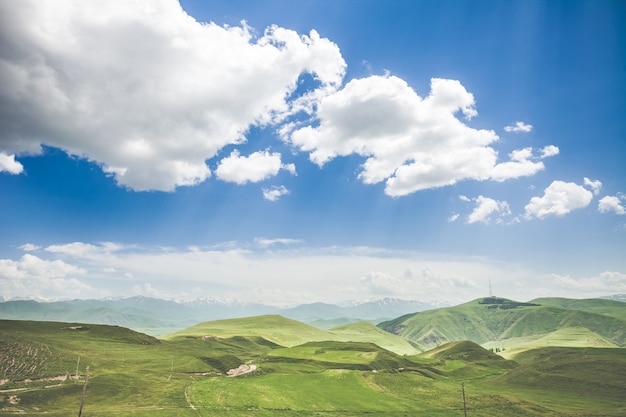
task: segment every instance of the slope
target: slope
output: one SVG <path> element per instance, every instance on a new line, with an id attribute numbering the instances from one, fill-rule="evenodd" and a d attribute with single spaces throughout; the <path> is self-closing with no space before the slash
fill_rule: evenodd
<path id="1" fill-rule="evenodd" d="M 371 342 L 387 350 L 403 355 L 413 355 L 422 351 L 417 346 L 406 338 L 388 333 L 372 324 L 367 322 L 362 321 L 360 322 L 343 325 L 335 327 L 329 330 L 332 335 L 337 336 L 340 340 L 348 342 Z"/>
<path id="2" fill-rule="evenodd" d="M 472 301 L 458 306 L 427 311 L 405 316 L 378 324 L 382 329 L 407 338 L 416 342 L 425 350 L 452 341 L 470 340 L 481 345 L 516 338 L 526 338 L 526 341 L 542 337 L 558 330 L 571 327 L 584 328 L 618 346 L 626 346 L 626 320 L 600 314 L 541 305 L 534 303 L 521 303 L 501 298 L 489 297 Z"/>
<path id="3" fill-rule="evenodd" d="M 554 297 L 547 297 L 543 298 L 538 298 L 530 302 L 536 303 L 541 305 L 582 311 L 604 315 L 626 320 L 626 303 L 607 299 L 574 299 Z"/>

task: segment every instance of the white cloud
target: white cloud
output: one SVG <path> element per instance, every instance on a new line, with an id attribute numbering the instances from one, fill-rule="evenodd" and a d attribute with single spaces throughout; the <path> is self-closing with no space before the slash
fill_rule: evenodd
<path id="1" fill-rule="evenodd" d="M 41 247 L 37 245 L 31 243 L 27 243 L 20 246 L 19 245 L 19 249 L 23 249 L 22 250 L 27 252 L 36 251 L 40 249 L 41 249 Z"/>
<path id="2" fill-rule="evenodd" d="M 4 152 L 0 152 L 0 172 L 7 172 L 11 174 L 19 174 L 23 172 L 23 165 L 15 160 L 15 155 L 8 155 Z"/>
<path id="3" fill-rule="evenodd" d="M 17 172 L 19 167 L 11 162 L 14 154 L 40 153 L 42 142 L 97 163 L 121 185 L 137 190 L 172 190 L 176 187 L 197 184 L 212 175 L 206 163 L 227 145 L 242 143 L 251 125 L 265 126 L 277 123 L 297 111 L 312 111 L 313 103 L 341 86 L 346 66 L 337 46 L 313 30 L 307 36 L 273 25 L 257 38 L 245 24 L 233 27 L 197 22 L 174 0 L 79 2 L 64 0 L 48 2 L 22 0 L 13 4 L 0 1 L 0 38 L 4 40 L 0 56 L 0 104 L 7 120 L 0 143 L 4 168 Z M 318 82 L 317 88 L 293 98 L 299 75 L 310 72 Z"/>
<path id="4" fill-rule="evenodd" d="M 471 200 L 470 198 L 464 195 L 459 195 L 459 199 L 462 201 L 466 202 L 470 202 Z"/>
<path id="5" fill-rule="evenodd" d="M 281 198 L 284 195 L 290 194 L 286 187 L 282 186 L 275 186 L 268 188 L 263 188 L 262 192 L 265 199 L 269 201 L 274 202 Z"/>
<path id="6" fill-rule="evenodd" d="M 558 155 L 560 151 L 558 147 L 554 145 L 546 145 L 541 151 L 541 156 L 539 157 L 543 158 L 541 159 L 553 156 Z"/>
<path id="7" fill-rule="evenodd" d="M 318 110 L 319 126 L 294 126 L 282 131 L 283 138 L 303 151 L 309 152 L 311 161 L 321 166 L 336 157 L 357 154 L 366 158 L 359 177 L 366 185 L 386 181 L 385 192 L 391 196 L 403 196 L 419 190 L 444 186 L 468 179 L 501 181 L 534 174 L 545 167 L 542 162 L 531 160 L 534 156 L 530 148 L 512 152 L 510 161 L 498 162 L 498 153 L 491 145 L 499 139 L 494 130 L 472 129 L 455 116 L 460 111 L 468 119 L 476 115 L 473 96 L 457 80 L 432 79 L 430 95 L 422 99 L 402 78 L 386 75 L 351 80 L 342 90 L 321 99 Z"/>
<path id="8" fill-rule="evenodd" d="M 501 182 L 511 178 L 516 178 L 522 176 L 531 176 L 539 171 L 544 169 L 544 164 L 539 161 L 534 161 L 530 159 L 534 157 L 532 148 L 529 147 L 512 151 L 509 155 L 509 161 L 503 162 L 494 166 L 492 170 L 491 177 L 493 180 Z"/>
<path id="9" fill-rule="evenodd" d="M 518 120 L 515 124 L 506 126 L 505 125 L 504 130 L 507 132 L 513 132 L 517 133 L 522 132 L 527 133 L 531 131 L 533 127 L 532 125 L 519 121 Z"/>
<path id="10" fill-rule="evenodd" d="M 259 182 L 274 176 L 278 174 L 281 169 L 285 169 L 292 173 L 295 173 L 295 165 L 291 164 L 283 165 L 281 161 L 281 154 L 276 152 L 262 151 L 255 152 L 247 156 L 240 156 L 239 150 L 233 150 L 229 156 L 221 160 L 215 172 L 217 177 L 225 181 L 232 182 L 239 184 L 244 184 L 248 182 Z"/>
<path id="11" fill-rule="evenodd" d="M 581 186 L 571 182 L 556 181 L 552 182 L 544 191 L 543 197 L 533 197 L 525 207 L 525 217 L 528 219 L 535 217 L 542 219 L 552 215 L 559 216 L 563 216 L 569 213 L 573 210 L 586 207 L 592 200 L 593 196 L 591 192 Z"/>
<path id="12" fill-rule="evenodd" d="M 394 251 L 369 247 L 306 247 L 294 238 L 260 238 L 248 245 L 232 242 L 209 248 L 192 247 L 183 249 L 133 246 L 133 250 L 116 251 L 76 260 L 79 264 L 74 265 L 58 259 L 42 259 L 27 253 L 19 260 L 0 259 L 0 294 L 8 298 L 31 296 L 46 298 L 99 298 L 105 296 L 123 296 L 134 293 L 177 299 L 208 297 L 256 302 L 260 299 L 267 303 L 281 305 L 320 301 L 337 303 L 348 300 L 365 300 L 387 296 L 426 301 L 465 302 L 488 294 L 488 277 L 500 277 L 494 282 L 498 295 L 519 300 L 527 300 L 540 296 L 563 296 L 562 284 L 522 265 L 477 258 L 464 258 L 406 251 Z M 606 291 L 619 289 L 624 276 L 618 273 L 601 274 Z M 593 283 L 574 279 L 580 289 L 572 285 L 567 296 L 586 297 Z M 53 257 L 62 253 L 43 252 Z"/>
<path id="13" fill-rule="evenodd" d="M 123 245 L 118 244 L 111 242 L 102 242 L 97 245 L 80 242 L 73 242 L 73 243 L 58 245 L 51 245 L 45 248 L 45 251 L 58 254 L 67 255 L 76 258 L 91 258 L 103 255 L 107 255 L 124 249 Z"/>
<path id="14" fill-rule="evenodd" d="M 619 215 L 623 215 L 626 214 L 626 210 L 623 205 L 619 197 L 615 196 L 605 196 L 599 200 L 598 206 L 597 210 L 601 213 L 607 213 L 612 212 Z"/>
<path id="15" fill-rule="evenodd" d="M 481 195 L 474 199 L 476 205 L 473 211 L 468 217 L 468 223 L 472 224 L 473 223 L 481 222 L 486 224 L 490 222 L 494 214 L 499 214 L 496 222 L 500 223 L 503 217 L 511 214 L 510 208 L 508 202 L 495 200 Z"/>
<path id="16" fill-rule="evenodd" d="M 457 220 L 459 218 L 459 214 L 455 213 L 451 215 L 448 219 L 449 222 L 453 222 Z"/>
<path id="17" fill-rule="evenodd" d="M 9 298 L 17 296 L 37 296 L 45 298 L 56 297 L 64 297 L 82 294 L 93 289 L 89 286 L 73 277 L 86 274 L 86 270 L 59 260 L 48 261 L 30 254 L 24 254 L 21 259 L 16 261 L 9 259 L 0 259 L 0 293 Z"/>
<path id="18" fill-rule="evenodd" d="M 560 288 L 586 294 L 590 297 L 626 292 L 626 274 L 610 271 L 605 271 L 595 276 L 577 279 L 569 276 L 552 275 L 553 279 Z"/>
<path id="19" fill-rule="evenodd" d="M 16 279 L 33 278 L 59 278 L 74 274 L 84 274 L 86 271 L 73 265 L 64 262 L 60 260 L 50 261 L 45 260 L 30 254 L 24 254 L 19 261 L 15 261 L 8 259 L 0 259 L 0 276 L 4 278 Z"/>
<path id="20" fill-rule="evenodd" d="M 266 248 L 277 244 L 284 245 L 291 245 L 295 244 L 302 243 L 302 240 L 289 238 L 279 238 L 271 239 L 260 237 L 254 239 L 255 243 L 262 248 Z"/>
<path id="21" fill-rule="evenodd" d="M 598 195 L 599 192 L 602 186 L 602 185 L 601 181 L 597 180 L 590 180 L 589 178 L 585 177 L 584 178 L 584 185 L 588 187 L 592 190 L 594 195 Z"/>

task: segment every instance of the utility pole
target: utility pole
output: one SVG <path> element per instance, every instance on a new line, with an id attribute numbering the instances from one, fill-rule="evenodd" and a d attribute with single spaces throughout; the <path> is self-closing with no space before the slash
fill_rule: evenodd
<path id="1" fill-rule="evenodd" d="M 83 408 L 84 401 L 89 374 L 89 366 L 87 366 L 86 369 L 86 373 L 84 382 L 82 390 L 82 394 L 81 399 L 80 406 L 78 414 L 78 417 L 81 417 Z"/>
<path id="2" fill-rule="evenodd" d="M 465 394 L 464 385 L 464 381 L 462 384 L 462 388 L 463 404 L 464 416 L 467 417 L 466 399 Z"/>

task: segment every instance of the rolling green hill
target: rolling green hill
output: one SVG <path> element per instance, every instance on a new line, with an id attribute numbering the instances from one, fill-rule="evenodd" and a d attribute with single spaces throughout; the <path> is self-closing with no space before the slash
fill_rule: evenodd
<path id="1" fill-rule="evenodd" d="M 261 337 L 284 347 L 291 347 L 309 342 L 323 341 L 372 342 L 387 350 L 404 355 L 411 355 L 421 352 L 418 348 L 405 338 L 391 334 L 367 322 L 359 322 L 335 327 L 327 331 L 290 319 L 276 315 L 265 315 L 253 317 L 204 322 L 166 336 L 163 339 L 172 340 L 183 337 L 204 337 L 208 336 L 229 337 L 236 335 L 251 337 L 252 336 Z"/>
<path id="2" fill-rule="evenodd" d="M 311 341 L 332 340 L 337 339 L 324 331 L 295 320 L 290 319 L 277 315 L 264 315 L 253 317 L 221 320 L 204 322 L 163 337 L 169 341 L 176 338 L 193 336 L 198 337 L 215 336 L 219 337 L 246 336 L 262 337 L 281 346 L 289 347 Z"/>
<path id="3" fill-rule="evenodd" d="M 362 341 L 321 340 L 286 346 L 267 339 L 291 342 L 318 334 L 315 328 L 277 316 L 261 316 L 229 322 L 205 323 L 166 339 L 158 339 L 120 327 L 71 323 L 0 320 L 0 416 L 59 416 L 77 415 L 87 365 L 89 372 L 83 415 L 152 417 L 181 416 L 267 417 L 279 415 L 285 417 L 317 416 L 384 417 L 420 415 L 452 417 L 462 415 L 461 384 L 465 386 L 468 416 L 492 417 L 505 415 L 524 417 L 555 416 L 624 416 L 626 412 L 622 394 L 626 385 L 626 349 L 555 348 L 532 350 L 518 354 L 515 362 L 507 360 L 471 342 L 454 342 L 418 355 L 398 355 L 366 339 L 367 333 L 381 339 L 366 323 L 321 333 L 333 337 L 357 335 Z M 237 377 L 229 376 L 235 367 L 244 372 Z"/>
<path id="4" fill-rule="evenodd" d="M 488 297 L 454 307 L 437 309 L 404 316 L 378 324 L 382 329 L 407 338 L 417 343 L 425 350 L 437 347 L 443 343 L 454 341 L 470 340 L 481 345 L 493 347 L 515 347 L 512 342 L 516 341 L 529 347 L 537 345 L 538 341 L 550 339 L 555 343 L 562 338 L 548 336 L 568 328 L 586 329 L 588 333 L 578 340 L 579 346 L 586 346 L 585 341 L 589 339 L 589 345 L 594 346 L 601 339 L 604 346 L 626 346 L 626 320 L 617 317 L 620 313 L 619 306 L 626 312 L 626 303 L 611 304 L 610 308 L 603 309 L 599 307 L 604 300 L 599 300 L 594 312 L 543 305 L 538 302 L 522 303 L 495 297 Z M 598 311 L 608 312 L 611 314 L 602 314 Z"/>

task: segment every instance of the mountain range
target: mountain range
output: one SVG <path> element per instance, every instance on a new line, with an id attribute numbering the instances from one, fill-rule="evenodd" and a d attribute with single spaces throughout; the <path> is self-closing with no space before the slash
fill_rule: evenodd
<path id="1" fill-rule="evenodd" d="M 49 302 L 30 300 L 13 300 L 0 303 L 0 319 L 75 322 L 97 324 L 117 325 L 155 336 L 164 335 L 200 322 L 272 314 L 276 314 L 324 329 L 358 321 L 367 321 L 375 323 L 408 314 L 435 308 L 442 306 L 423 302 L 389 298 L 346 305 L 319 303 L 304 304 L 294 307 L 284 308 L 258 303 L 248 303 L 240 301 L 226 301 L 215 299 L 200 299 L 188 301 L 174 301 L 141 296 L 96 300 L 69 300 Z"/>

